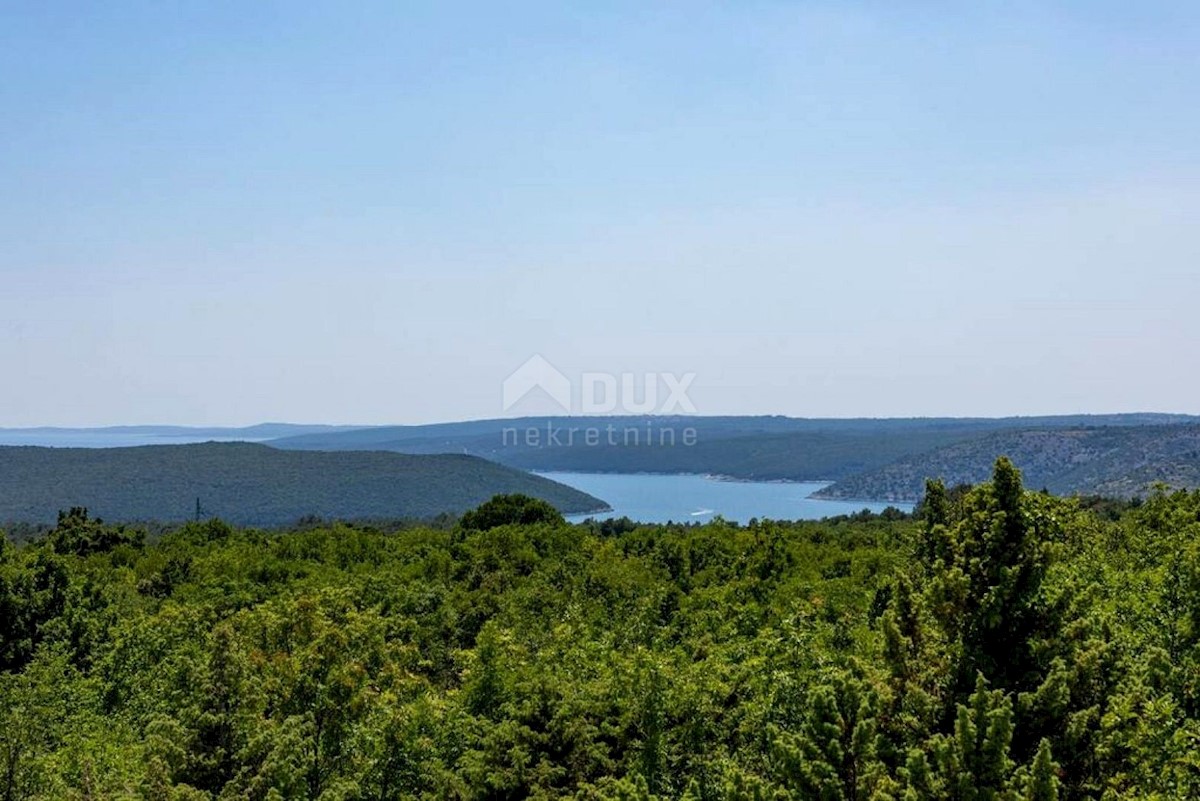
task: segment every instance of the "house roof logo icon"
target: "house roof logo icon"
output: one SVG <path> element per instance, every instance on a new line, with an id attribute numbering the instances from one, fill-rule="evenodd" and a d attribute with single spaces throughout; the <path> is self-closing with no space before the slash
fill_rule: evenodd
<path id="1" fill-rule="evenodd" d="M 535 389 L 540 389 L 553 401 L 565 411 L 571 412 L 571 382 L 565 375 L 539 354 L 535 354 L 506 378 L 503 383 L 503 410 L 508 411 Z"/>

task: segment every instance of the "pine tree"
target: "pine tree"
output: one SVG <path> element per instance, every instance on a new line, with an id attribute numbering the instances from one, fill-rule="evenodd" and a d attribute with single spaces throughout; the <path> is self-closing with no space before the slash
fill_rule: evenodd
<path id="1" fill-rule="evenodd" d="M 1056 774 L 1058 766 L 1053 762 L 1049 740 L 1042 738 L 1026 785 L 1024 796 L 1024 801 L 1057 801 L 1059 781 Z"/>
<path id="2" fill-rule="evenodd" d="M 947 533 L 951 523 L 949 496 L 944 483 L 939 479 L 930 479 L 926 481 L 924 497 L 920 505 L 920 510 L 924 519 L 922 530 L 923 536 L 918 544 L 917 555 L 920 562 L 928 568 L 932 568 L 939 561 L 944 564 L 952 560 L 951 543 Z"/>
<path id="3" fill-rule="evenodd" d="M 774 754 L 781 782 L 798 797 L 835 801 L 842 799 L 866 799 L 885 774 L 877 755 L 878 697 L 866 682 L 840 673 L 811 689 L 804 723 L 795 734 L 774 734 Z"/>
<path id="4" fill-rule="evenodd" d="M 980 673 L 977 677 L 976 687 L 967 704 L 959 704 L 953 736 L 940 735 L 931 743 L 936 773 L 941 774 L 935 782 L 943 786 L 947 797 L 963 801 L 1000 801 L 1008 798 L 1011 778 L 1014 766 L 1009 754 L 1013 731 L 1013 717 L 1010 699 L 1001 690 L 989 690 L 986 679 Z"/>
<path id="5" fill-rule="evenodd" d="M 232 626 L 222 623 L 213 630 L 208 663 L 207 678 L 199 689 L 198 698 L 200 704 L 191 723 L 194 733 L 194 742 L 191 769 L 187 775 L 189 783 L 215 794 L 219 793 L 233 777 L 236 764 L 235 758 L 240 747 L 238 722 L 241 714 L 242 695 L 245 667 Z"/>
<path id="6" fill-rule="evenodd" d="M 650 795 L 657 794 L 660 790 L 663 782 L 664 762 L 664 722 L 663 718 L 664 698 L 664 683 L 661 671 L 657 664 L 651 664 L 645 671 L 642 683 L 642 701 L 639 716 L 639 731 L 642 737 L 639 752 L 639 766 L 640 774 Z"/>
<path id="7" fill-rule="evenodd" d="M 935 553 L 925 599 L 951 647 L 955 662 L 955 691 L 948 700 L 955 703 L 970 694 L 975 675 L 981 672 L 992 684 L 1009 691 L 1030 691 L 1043 681 L 1031 652 L 1031 640 L 1046 633 L 1051 621 L 1041 607 L 1041 584 L 1050 560 L 1045 540 L 1055 533 L 1046 529 L 1052 522 L 1030 514 L 1019 472 L 1005 456 L 996 460 L 991 482 L 974 488 L 963 498 L 962 515 L 947 528 L 927 523 L 923 550 Z M 929 508 L 937 509 L 942 503 L 937 483 L 931 483 Z"/>

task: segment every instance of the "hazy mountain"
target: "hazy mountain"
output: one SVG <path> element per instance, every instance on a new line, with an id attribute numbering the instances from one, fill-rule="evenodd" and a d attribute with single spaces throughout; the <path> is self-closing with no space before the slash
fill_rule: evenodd
<path id="1" fill-rule="evenodd" d="M 216 440 L 227 441 L 260 441 L 291 436 L 311 434 L 328 434 L 357 430 L 361 427 L 278 423 L 263 423 L 245 427 L 199 427 L 160 425 L 142 425 L 95 427 L 58 427 L 0 428 L 0 445 L 23 445 L 53 447 L 123 447 L 154 444 L 178 444 Z"/>

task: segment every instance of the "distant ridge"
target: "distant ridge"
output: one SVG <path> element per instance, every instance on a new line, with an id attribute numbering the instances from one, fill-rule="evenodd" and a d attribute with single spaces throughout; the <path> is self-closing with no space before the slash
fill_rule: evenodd
<path id="1" fill-rule="evenodd" d="M 988 418 L 811 419 L 780 417 L 557 417 L 486 420 L 421 426 L 394 426 L 333 433 L 312 433 L 273 440 L 270 444 L 279 448 L 329 450 L 388 450 L 407 453 L 469 453 L 521 469 L 634 473 L 704 473 L 753 480 L 847 480 L 938 449 L 1012 431 L 1095 428 L 1125 431 L 1141 428 L 1200 425 L 1200 417 L 1176 414 L 1135 413 L 1123 414 Z M 693 446 L 654 446 L 617 444 L 529 446 L 522 437 L 505 436 L 504 431 L 545 430 L 550 426 L 561 431 L 572 427 L 644 431 L 664 427 L 693 429 L 697 435 Z M 866 499 L 911 499 L 911 486 L 876 483 L 860 484 L 852 497 Z M 984 462 L 988 465 L 998 453 L 992 452 Z M 886 488 L 884 495 L 869 494 Z"/>
<path id="2" fill-rule="evenodd" d="M 603 501 L 554 481 L 465 455 L 406 455 L 394 453 L 290 452 L 250 443 L 209 443 L 100 449 L 81 448 L 0 447 L 0 522 L 54 522 L 60 509 L 86 505 L 94 515 L 112 521 L 154 520 L 175 522 L 193 517 L 198 497 L 206 515 L 245 525 L 285 525 L 307 515 L 345 519 L 380 518 L 428 518 L 443 513 L 461 513 L 500 493 L 522 493 L 541 498 L 567 514 L 604 509 Z"/>
<path id="3" fill-rule="evenodd" d="M 213 439 L 265 440 L 270 446 L 289 451 L 386 452 L 413 455 L 470 455 L 522 470 L 628 473 L 696 473 L 751 480 L 835 481 L 822 493 L 824 497 L 908 501 L 918 498 L 925 477 L 939 475 L 952 482 L 983 480 L 995 457 L 1007 453 L 1025 469 L 1029 484 L 1062 492 L 1082 492 L 1121 495 L 1143 494 L 1156 481 L 1183 487 L 1200 486 L 1200 471 L 1189 454 L 1190 430 L 1200 427 L 1200 417 L 1180 414 L 1130 413 L 992 418 L 794 418 L 779 416 L 690 416 L 536 417 L 481 420 L 410 426 L 344 427 L 269 423 L 238 429 L 206 429 L 170 426 L 132 426 L 103 429 L 0 429 L 0 443 L 107 446 Z M 666 428 L 695 431 L 694 445 L 625 444 L 619 434 L 627 429 L 643 433 Z M 544 435 L 547 429 L 611 429 L 617 431 L 617 443 L 555 443 Z M 522 433 L 531 429 L 543 433 L 539 444 L 530 445 Z"/>
<path id="4" fill-rule="evenodd" d="M 922 495 L 925 478 L 941 478 L 949 485 L 985 481 L 998 454 L 1007 456 L 1022 469 L 1027 487 L 1045 488 L 1057 494 L 1085 494 L 1124 498 L 1147 495 L 1158 482 L 1173 488 L 1200 488 L 1200 425 L 1185 425 L 1022 430 L 998 433 L 945 446 L 842 479 L 817 494 L 823 498 L 913 501 Z"/>
<path id="5" fill-rule="evenodd" d="M 307 434 L 331 434 L 361 429 L 356 426 L 314 425 L 267 422 L 245 427 L 198 427 L 167 425 L 130 425 L 82 428 L 45 426 L 28 428 L 0 428 L 0 445 L 27 445 L 51 447 L 124 447 L 149 444 L 179 444 L 212 440 L 235 441 L 260 441 Z"/>

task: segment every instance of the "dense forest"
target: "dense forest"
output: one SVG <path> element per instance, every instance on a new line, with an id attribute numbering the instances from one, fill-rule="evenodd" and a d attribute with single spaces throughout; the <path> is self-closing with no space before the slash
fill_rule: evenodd
<path id="1" fill-rule="evenodd" d="M 869 514 L 811 522 L 645 526 L 622 520 L 569 525 L 545 503 L 514 497 L 493 499 L 446 530 L 332 525 L 283 532 L 233 528 L 217 520 L 184 525 L 152 541 L 136 529 L 97 523 L 79 508 L 65 513 L 44 539 L 0 550 L 0 796 L 4 799 L 550 799 L 962 799 L 1196 798 L 1200 790 L 1200 493 L 1159 493 L 1138 504 L 1066 499 L 1024 490 L 1016 468 L 1000 459 L 990 480 L 970 489 L 931 483 L 914 516 Z"/>
<path id="2" fill-rule="evenodd" d="M 458 454 L 416 455 L 382 452 L 319 452 L 283 451 L 256 443 L 209 443 L 112 448 L 0 447 L 0 523 L 54 523 L 59 509 L 87 505 L 95 516 L 113 520 L 176 521 L 195 519 L 197 500 L 203 513 L 234 523 L 263 526 L 287 525 L 305 517 L 348 519 L 432 518 L 444 513 L 461 514 L 497 494 L 520 493 L 546 500 L 564 512 L 593 512 L 607 507 L 603 501 L 561 483 L 472 456 Z"/>

